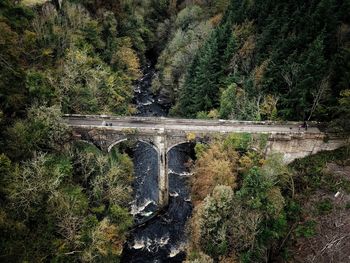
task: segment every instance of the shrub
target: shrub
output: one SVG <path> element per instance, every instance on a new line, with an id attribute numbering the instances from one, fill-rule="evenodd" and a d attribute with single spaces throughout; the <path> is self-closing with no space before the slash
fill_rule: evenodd
<path id="1" fill-rule="evenodd" d="M 224 149 L 234 149 L 238 151 L 244 152 L 248 150 L 251 145 L 252 139 L 252 138 L 251 134 L 247 133 L 232 133 L 225 139 L 223 143 Z"/>
<path id="2" fill-rule="evenodd" d="M 345 208 L 349 210 L 350 208 L 350 202 L 347 202 L 345 206 Z"/>
<path id="3" fill-rule="evenodd" d="M 117 205 L 111 205 L 109 209 L 109 216 L 112 223 L 117 225 L 120 232 L 123 233 L 124 233 L 132 226 L 133 222 L 132 216 L 130 214 L 126 208 L 123 208 Z"/>
<path id="4" fill-rule="evenodd" d="M 297 237 L 303 237 L 308 238 L 314 236 L 316 233 L 316 225 L 317 225 L 316 221 L 312 220 L 309 220 L 300 225 L 295 229 L 295 233 Z"/>
<path id="5" fill-rule="evenodd" d="M 195 148 L 194 147 L 196 156 L 197 159 L 201 158 L 201 157 L 205 152 L 208 148 L 209 146 L 203 143 L 196 143 Z"/>
<path id="6" fill-rule="evenodd" d="M 325 198 L 316 204 L 318 214 L 320 215 L 324 215 L 330 213 L 333 209 L 333 204 L 331 199 L 327 198 Z"/>

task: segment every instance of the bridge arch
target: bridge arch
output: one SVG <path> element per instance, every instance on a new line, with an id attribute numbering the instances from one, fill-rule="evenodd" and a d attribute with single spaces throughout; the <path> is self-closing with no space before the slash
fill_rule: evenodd
<path id="1" fill-rule="evenodd" d="M 152 147 L 157 153 L 158 154 L 159 154 L 159 150 L 152 142 L 142 139 L 136 139 L 136 141 L 144 143 Z M 123 138 L 121 139 L 120 139 L 114 142 L 109 145 L 107 151 L 110 152 L 114 146 L 118 145 L 120 143 L 128 140 L 128 138 Z"/>
<path id="2" fill-rule="evenodd" d="M 196 143 L 200 143 L 208 145 L 209 142 L 207 140 L 203 140 L 199 139 L 200 140 L 190 141 L 186 140 L 180 141 L 176 143 L 173 144 L 167 148 L 167 152 L 166 152 L 167 154 L 174 148 L 180 145 L 185 144 L 193 144 L 195 145 Z"/>
<path id="3" fill-rule="evenodd" d="M 123 139 L 118 140 L 114 142 L 109 145 L 107 151 L 110 152 L 114 146 L 122 142 L 127 140 L 127 138 L 123 138 Z"/>
<path id="4" fill-rule="evenodd" d="M 189 144 L 193 143 L 193 142 L 186 140 L 182 140 L 184 141 L 180 141 L 176 143 L 171 145 L 172 146 L 167 147 L 167 151 L 166 152 L 167 154 L 174 148 L 180 145 L 185 144 Z"/>
<path id="5" fill-rule="evenodd" d="M 160 152 L 157 146 L 152 143 L 148 141 L 140 139 L 136 140 L 143 143 L 144 143 L 150 146 L 155 150 L 158 155 Z"/>

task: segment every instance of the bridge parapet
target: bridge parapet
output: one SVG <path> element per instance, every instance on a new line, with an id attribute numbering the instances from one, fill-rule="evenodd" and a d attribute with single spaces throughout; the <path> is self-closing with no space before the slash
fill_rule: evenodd
<path id="1" fill-rule="evenodd" d="M 301 124 L 301 122 L 291 121 L 250 121 L 234 120 L 212 119 L 193 119 L 179 118 L 157 117 L 151 117 L 129 116 L 124 116 L 102 115 L 92 115 L 70 114 L 64 114 L 63 119 L 92 120 L 111 121 L 115 121 L 133 123 L 133 122 L 140 123 L 155 123 L 162 124 L 160 123 L 176 124 L 180 123 L 201 125 L 210 123 L 210 124 L 215 126 L 220 125 L 251 125 L 274 126 L 291 126 L 296 127 Z M 320 125 L 322 123 L 318 122 L 311 121 L 307 123 L 311 127 L 315 127 Z"/>

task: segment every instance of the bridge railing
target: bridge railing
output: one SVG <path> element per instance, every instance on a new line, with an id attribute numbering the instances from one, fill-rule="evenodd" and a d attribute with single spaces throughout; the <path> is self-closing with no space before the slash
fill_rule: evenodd
<path id="1" fill-rule="evenodd" d="M 106 120 L 132 122 L 162 123 L 175 124 L 199 124 L 222 125 L 256 125 L 287 126 L 296 127 L 303 123 L 302 121 L 298 122 L 294 121 L 244 121 L 240 120 L 206 119 L 191 119 L 179 118 L 157 117 L 150 117 L 128 116 L 100 115 L 92 115 L 70 114 L 64 114 L 62 118 L 71 119 L 82 119 Z M 321 125 L 323 123 L 312 121 L 308 122 L 309 127 L 316 127 Z"/>

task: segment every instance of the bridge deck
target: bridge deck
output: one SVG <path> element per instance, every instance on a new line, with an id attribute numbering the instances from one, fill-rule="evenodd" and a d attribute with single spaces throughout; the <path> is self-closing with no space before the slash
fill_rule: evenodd
<path id="1" fill-rule="evenodd" d="M 66 115 L 64 118 L 70 127 L 103 128 L 117 130 L 133 129 L 151 133 L 153 132 L 170 130 L 174 132 L 178 131 L 185 132 L 224 133 L 237 132 L 260 133 L 287 133 L 287 134 L 304 132 L 311 133 L 321 133 L 317 127 L 309 127 L 306 132 L 304 128 L 299 129 L 300 123 L 294 122 L 277 123 L 275 122 L 259 122 L 239 121 L 217 120 L 178 119 L 159 117 L 160 118 L 148 117 L 120 117 L 104 116 L 72 115 Z M 102 122 L 112 123 L 112 126 L 105 126 Z"/>

